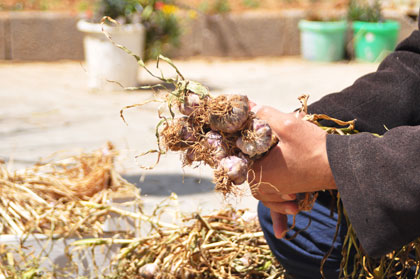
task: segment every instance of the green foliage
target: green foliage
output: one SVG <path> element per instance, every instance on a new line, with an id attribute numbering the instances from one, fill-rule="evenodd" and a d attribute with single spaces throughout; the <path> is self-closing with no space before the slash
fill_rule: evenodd
<path id="1" fill-rule="evenodd" d="M 214 4 L 214 8 L 215 12 L 220 13 L 226 13 L 230 11 L 231 9 L 228 0 L 216 0 Z"/>
<path id="2" fill-rule="evenodd" d="M 209 1 L 205 0 L 200 3 L 198 10 L 199 9 L 201 12 L 209 14 L 226 13 L 231 11 L 231 8 L 228 0 L 217 0 Z M 246 1 L 248 0 L 243 0 Z M 254 0 L 249 0 L 252 1 Z"/>
<path id="3" fill-rule="evenodd" d="M 255 0 L 242 0 L 242 4 L 247 7 L 252 8 L 258 8 L 260 4 L 259 1 Z"/>
<path id="4" fill-rule="evenodd" d="M 176 14 L 175 14 L 164 9 L 156 9 L 156 1 L 150 1 L 151 3 L 145 7 L 142 13 L 142 21 L 146 28 L 146 39 L 145 60 L 152 59 L 156 59 L 160 54 L 164 54 L 170 46 L 178 46 L 181 32 L 178 20 Z M 169 7 L 174 7 L 173 4 L 165 3 Z"/>
<path id="5" fill-rule="evenodd" d="M 99 0 L 96 4 L 95 18 L 98 19 L 102 18 L 104 16 L 108 16 L 114 19 L 122 20 L 125 23 L 131 23 L 133 20 L 133 15 L 138 12 L 142 11 L 142 7 L 139 2 L 140 1 L 134 0 Z"/>
<path id="6" fill-rule="evenodd" d="M 347 16 L 350 21 L 359 21 L 374 22 L 378 22 L 383 21 L 382 8 L 380 0 L 376 0 L 371 4 L 365 0 L 351 0 L 349 4 L 348 12 Z"/>
<path id="7" fill-rule="evenodd" d="M 85 0 L 81 1 L 77 4 L 77 10 L 80 12 L 85 12 L 90 9 L 89 3 Z"/>
<path id="8" fill-rule="evenodd" d="M 138 21 L 142 23 L 146 29 L 146 37 L 145 56 L 142 60 L 156 59 L 161 54 L 165 54 L 170 46 L 178 46 L 181 32 L 176 12 L 177 8 L 172 0 L 163 1 L 149 0 L 98 0 L 96 7 L 95 17 L 94 21 L 99 21 L 104 16 L 108 16 L 124 23 L 132 23 Z"/>

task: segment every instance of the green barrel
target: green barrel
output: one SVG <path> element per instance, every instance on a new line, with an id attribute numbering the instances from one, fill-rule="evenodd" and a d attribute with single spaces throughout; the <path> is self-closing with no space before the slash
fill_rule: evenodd
<path id="1" fill-rule="evenodd" d="M 353 36 L 355 58 L 360 61 L 373 62 L 379 62 L 394 50 L 397 42 L 400 25 L 397 21 L 374 22 L 376 23 L 368 22 L 354 21 L 352 27 L 353 27 L 354 37 Z"/>
<path id="2" fill-rule="evenodd" d="M 347 22 L 345 21 L 332 21 L 326 22 L 301 20 L 299 23 L 299 27 L 301 35 L 301 53 L 304 59 L 315 61 L 323 61 L 328 62 L 341 60 L 344 59 L 346 38 Z"/>

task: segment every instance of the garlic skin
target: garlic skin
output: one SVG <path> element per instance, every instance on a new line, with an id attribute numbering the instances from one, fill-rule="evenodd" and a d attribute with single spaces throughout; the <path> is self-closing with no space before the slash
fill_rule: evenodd
<path id="1" fill-rule="evenodd" d="M 185 124 L 180 123 L 181 126 L 182 124 L 182 127 L 179 134 L 181 139 L 186 143 L 189 144 L 193 144 L 196 140 L 193 129 L 188 122 L 184 121 Z"/>
<path id="2" fill-rule="evenodd" d="M 226 146 L 223 142 L 223 138 L 222 135 L 217 132 L 213 131 L 209 131 L 205 136 L 207 145 L 209 147 L 211 156 L 213 160 L 217 162 L 221 160 L 227 156 L 227 153 Z"/>
<path id="3" fill-rule="evenodd" d="M 269 150 L 272 144 L 272 131 L 266 120 L 254 119 L 253 120 L 250 132 L 252 133 L 252 139 L 246 139 L 243 135 L 238 138 L 236 142 L 236 146 L 245 154 L 249 155 L 251 158 L 257 155 L 264 153 Z"/>
<path id="4" fill-rule="evenodd" d="M 168 148 L 173 151 L 177 151 L 186 149 L 193 144 L 197 140 L 195 136 L 193 128 L 187 117 L 183 117 L 174 120 L 172 124 L 161 134 L 165 137 L 164 141 L 168 142 L 167 143 Z"/>
<path id="5" fill-rule="evenodd" d="M 191 93 L 187 95 L 186 95 L 183 102 L 179 105 L 179 111 L 183 114 L 187 116 L 191 115 L 194 111 L 200 104 L 200 98 L 197 94 Z"/>
<path id="6" fill-rule="evenodd" d="M 248 253 L 247 252 L 244 256 L 237 260 L 243 265 L 244 268 L 248 268 L 252 263 L 252 255 Z"/>
<path id="7" fill-rule="evenodd" d="M 200 159 L 200 157 L 198 156 L 193 148 L 188 148 L 187 151 L 186 151 L 184 156 L 185 156 L 187 162 L 191 163 L 195 161 L 199 161 Z"/>
<path id="8" fill-rule="evenodd" d="M 155 263 L 149 263 L 144 265 L 139 268 L 139 275 L 146 279 L 152 279 L 156 278 L 159 271 L 159 268 L 157 264 Z"/>
<path id="9" fill-rule="evenodd" d="M 220 161 L 219 168 L 223 170 L 224 172 L 229 178 L 233 183 L 235 185 L 239 185 L 245 182 L 247 178 L 248 167 L 248 163 L 246 159 L 245 158 L 241 158 L 237 156 L 229 156 L 225 158 L 224 158 Z"/>
<path id="10" fill-rule="evenodd" d="M 245 222 L 247 223 L 256 222 L 258 221 L 258 216 L 257 212 L 252 212 L 247 210 L 247 211 L 244 212 L 242 216 L 240 216 L 240 220 L 241 219 Z"/>
<path id="11" fill-rule="evenodd" d="M 228 133 L 233 133 L 239 131 L 243 127 L 249 116 L 249 102 L 247 96 L 239 95 L 221 95 L 213 100 L 214 104 L 228 102 L 231 108 L 231 111 L 228 111 L 224 114 L 210 113 L 209 118 L 210 126 L 212 130 L 217 131 Z"/>
<path id="12" fill-rule="evenodd" d="M 222 135 L 217 132 L 213 131 L 208 131 L 201 140 L 200 145 L 204 149 L 196 149 L 193 147 L 188 148 L 184 154 L 184 159 L 185 157 L 187 163 L 189 164 L 196 161 L 203 161 L 212 167 L 218 166 L 219 161 L 226 157 L 228 153 L 227 152 L 227 147 L 223 140 Z"/>

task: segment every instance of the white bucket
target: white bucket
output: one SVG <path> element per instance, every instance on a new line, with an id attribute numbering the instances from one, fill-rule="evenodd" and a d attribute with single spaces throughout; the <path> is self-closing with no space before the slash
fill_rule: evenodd
<path id="1" fill-rule="evenodd" d="M 84 49 L 87 68 L 88 80 L 88 86 L 90 89 L 107 91 L 122 90 L 121 84 L 124 87 L 138 86 L 138 65 L 134 57 L 133 57 L 117 47 L 106 37 L 102 30 L 102 25 L 95 23 L 91 23 L 84 20 L 80 20 L 77 25 L 78 29 L 85 33 L 84 40 Z M 105 31 L 111 35 L 113 41 L 124 46 L 140 57 L 143 56 L 145 37 L 145 28 L 140 23 L 135 24 L 127 24 L 113 27 L 104 25 Z"/>

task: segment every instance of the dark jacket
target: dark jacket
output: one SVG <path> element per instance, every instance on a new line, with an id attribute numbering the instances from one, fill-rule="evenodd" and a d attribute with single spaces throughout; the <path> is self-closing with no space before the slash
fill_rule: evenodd
<path id="1" fill-rule="evenodd" d="M 323 113 L 342 120 L 356 119 L 356 129 L 363 132 L 352 136 L 327 135 L 327 148 L 328 156 L 337 187 L 350 220 L 363 247 L 371 257 L 376 257 L 398 248 L 420 236 L 420 31 L 416 30 L 399 45 L 396 50 L 380 64 L 378 70 L 359 79 L 351 86 L 339 93 L 331 94 L 323 98 L 309 107 L 309 113 Z M 367 132 L 379 133 L 384 137 L 377 137 Z"/>

